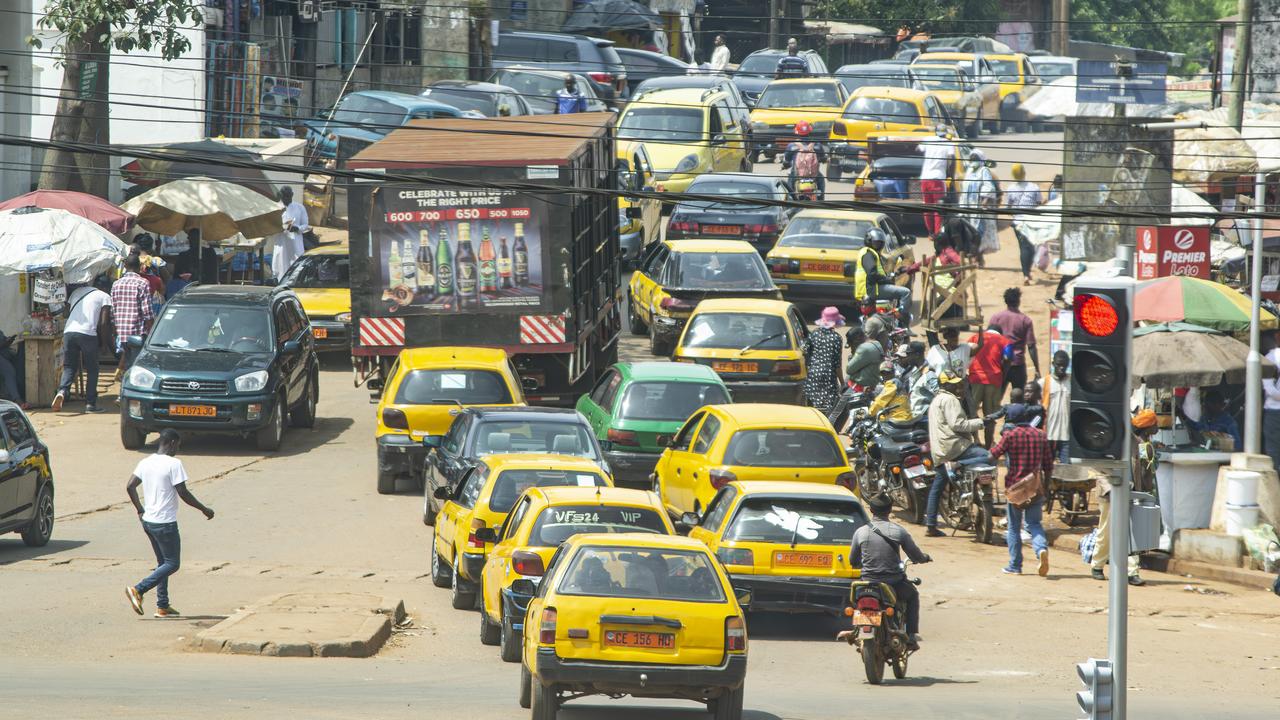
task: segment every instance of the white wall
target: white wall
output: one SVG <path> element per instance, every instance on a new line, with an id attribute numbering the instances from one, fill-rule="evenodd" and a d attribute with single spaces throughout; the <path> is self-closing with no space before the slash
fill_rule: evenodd
<path id="1" fill-rule="evenodd" d="M 0 21 L 0 67 L 5 68 L 0 73 L 0 133 L 17 137 L 30 137 L 32 119 L 31 114 L 33 88 L 31 54 L 25 40 L 32 25 L 32 16 L 24 12 L 30 9 L 30 0 L 7 0 L 3 5 L 14 8 L 18 12 L 4 13 Z M 0 199 L 7 199 L 27 192 L 36 176 L 30 167 L 32 152 L 30 148 L 6 145 L 0 147 Z"/>

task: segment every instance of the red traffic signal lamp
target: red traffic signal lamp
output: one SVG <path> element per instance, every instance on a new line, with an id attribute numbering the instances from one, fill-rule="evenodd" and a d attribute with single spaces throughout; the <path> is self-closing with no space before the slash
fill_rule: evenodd
<path id="1" fill-rule="evenodd" d="M 1127 460 L 1129 453 L 1129 419 L 1130 369 L 1132 365 L 1132 310 L 1133 282 L 1125 279 L 1092 279 L 1076 281 L 1074 297 L 1071 360 L 1071 403 L 1069 421 L 1069 456 L 1075 459 Z"/>

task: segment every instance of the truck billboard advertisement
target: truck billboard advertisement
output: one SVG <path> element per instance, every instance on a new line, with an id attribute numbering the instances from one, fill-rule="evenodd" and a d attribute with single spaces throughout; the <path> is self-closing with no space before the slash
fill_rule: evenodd
<path id="1" fill-rule="evenodd" d="M 369 221 L 373 267 L 387 312 L 402 314 L 434 314 L 460 312 L 514 312 L 522 314 L 546 308 L 543 247 L 546 215 L 539 200 L 511 191 L 433 189 L 410 185 L 389 185 L 377 190 Z"/>

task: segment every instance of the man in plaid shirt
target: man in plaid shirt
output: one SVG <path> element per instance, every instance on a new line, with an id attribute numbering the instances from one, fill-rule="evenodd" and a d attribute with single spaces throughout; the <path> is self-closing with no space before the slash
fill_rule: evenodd
<path id="1" fill-rule="evenodd" d="M 111 294 L 114 320 L 118 339 L 118 348 L 122 355 L 121 370 L 127 369 L 132 363 L 137 351 L 126 346 L 123 341 L 130 336 L 144 336 L 149 329 L 154 316 L 151 298 L 151 287 L 147 280 L 140 275 L 141 263 L 138 254 L 130 254 L 124 261 L 124 274 L 112 284 Z"/>
<path id="2" fill-rule="evenodd" d="M 1000 440 L 990 451 L 993 458 L 1008 456 L 1008 472 L 1005 479 L 1006 490 L 1015 483 L 1038 470 L 1043 472 L 1043 480 L 1046 484 L 1054 463 L 1052 448 L 1044 432 L 1030 424 L 1038 413 L 1023 410 L 1006 418 L 1007 426 Z M 1018 508 L 1011 503 L 1007 505 L 1007 528 L 1006 535 L 1010 558 L 1009 563 L 1002 571 L 1007 574 L 1021 574 L 1023 557 L 1021 532 L 1024 519 L 1032 540 L 1032 546 L 1038 561 L 1038 575 L 1047 576 L 1049 566 L 1047 539 L 1042 525 L 1043 493 L 1024 508 Z"/>

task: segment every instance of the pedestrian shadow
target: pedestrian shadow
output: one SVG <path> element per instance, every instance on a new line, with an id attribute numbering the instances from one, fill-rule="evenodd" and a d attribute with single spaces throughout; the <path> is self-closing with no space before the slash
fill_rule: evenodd
<path id="1" fill-rule="evenodd" d="M 86 545 L 89 541 L 81 540 L 51 539 L 44 547 L 27 547 L 16 535 L 12 535 L 12 539 L 0 537 L 0 566 L 56 554 L 67 551 L 77 549 Z M 57 527 L 55 523 L 55 533 Z"/>

